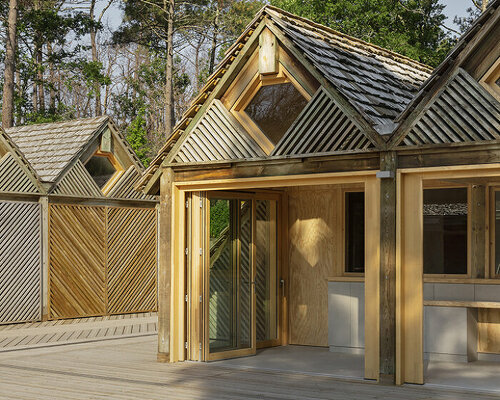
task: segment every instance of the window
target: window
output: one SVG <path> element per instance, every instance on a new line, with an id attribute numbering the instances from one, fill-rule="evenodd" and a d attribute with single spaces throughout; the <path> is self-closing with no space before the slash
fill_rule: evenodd
<path id="1" fill-rule="evenodd" d="M 365 206 L 365 197 L 363 192 L 345 192 L 345 273 L 364 273 L 365 267 L 365 214 L 364 210 Z"/>
<path id="2" fill-rule="evenodd" d="M 493 216 L 493 220 L 494 240 L 493 244 L 494 248 L 493 249 L 494 254 L 493 261 L 494 259 L 493 272 L 493 276 L 498 277 L 500 274 L 500 191 L 495 191 L 494 193 Z"/>
<path id="3" fill-rule="evenodd" d="M 492 66 L 483 76 L 480 80 L 480 84 L 492 94 L 496 99 L 500 101 L 500 57 Z"/>
<path id="4" fill-rule="evenodd" d="M 108 156 L 100 155 L 93 155 L 87 162 L 85 166 L 87 170 L 99 188 L 102 190 L 105 186 L 111 179 L 117 171 L 115 167 Z"/>
<path id="5" fill-rule="evenodd" d="M 295 87 L 293 84 L 288 82 L 261 87 L 244 110 L 273 144 L 277 144 L 295 120 L 307 103 L 307 101 Z"/>
<path id="6" fill-rule="evenodd" d="M 423 240 L 424 274 L 468 274 L 468 259 L 467 255 L 468 241 L 468 196 L 467 188 L 442 188 L 438 189 L 424 189 L 423 194 Z"/>

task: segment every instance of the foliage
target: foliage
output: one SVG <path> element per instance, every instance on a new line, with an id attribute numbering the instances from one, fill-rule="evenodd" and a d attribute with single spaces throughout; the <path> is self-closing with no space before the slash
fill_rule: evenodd
<path id="1" fill-rule="evenodd" d="M 148 144 L 147 138 L 146 113 L 145 109 L 141 108 L 138 112 L 137 115 L 128 126 L 125 132 L 126 138 L 132 148 L 143 164 L 143 165 L 147 167 L 150 161 Z"/>
<path id="2" fill-rule="evenodd" d="M 210 238 L 218 238 L 223 230 L 228 226 L 230 212 L 229 201 L 227 200 L 210 200 Z"/>
<path id="3" fill-rule="evenodd" d="M 347 34 L 399 53 L 432 66 L 438 65 L 444 58 L 455 42 L 441 26 L 445 18 L 443 13 L 444 5 L 440 4 L 438 0 L 350 0 L 271 0 L 272 4 L 291 12 L 305 17 Z"/>

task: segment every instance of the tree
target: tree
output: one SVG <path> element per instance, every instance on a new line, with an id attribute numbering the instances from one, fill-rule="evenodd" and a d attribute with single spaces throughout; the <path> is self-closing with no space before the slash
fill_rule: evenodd
<path id="1" fill-rule="evenodd" d="M 10 0 L 9 5 L 9 10 L 6 37 L 5 49 L 6 47 L 5 56 L 4 87 L 3 88 L 2 115 L 2 124 L 3 128 L 7 128 L 11 127 L 13 123 L 14 107 L 14 80 L 16 63 L 17 37 L 17 27 L 18 5 L 17 0 Z"/>
<path id="2" fill-rule="evenodd" d="M 427 64 L 435 66 L 442 61 L 454 43 L 448 32 L 443 28 L 443 22 L 446 18 L 442 11 L 444 6 L 437 0 L 313 0 L 306 2 L 299 0 L 271 0 L 272 4 L 291 12 L 308 18 L 342 32 L 407 56 Z"/>

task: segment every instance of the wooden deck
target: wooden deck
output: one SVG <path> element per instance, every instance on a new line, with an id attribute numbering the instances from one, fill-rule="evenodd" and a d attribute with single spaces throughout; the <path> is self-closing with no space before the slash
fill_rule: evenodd
<path id="1" fill-rule="evenodd" d="M 499 397 L 461 391 L 432 389 L 414 386 L 404 387 L 385 386 L 360 382 L 349 382 L 329 377 L 248 369 L 222 367 L 213 364 L 195 363 L 161 364 L 156 362 L 156 337 L 148 336 L 90 343 L 0 353 L 0 399 L 185 399 L 221 400 L 228 399 L 334 399 L 338 400 L 355 399 L 419 400 L 440 399 L 466 400 L 473 399 L 491 399 Z"/>
<path id="2" fill-rule="evenodd" d="M 130 314 L 50 321 L 18 324 L 0 325 L 0 352 L 31 348 L 96 341 L 119 338 L 152 335 L 157 334 L 157 313 L 137 313 Z"/>

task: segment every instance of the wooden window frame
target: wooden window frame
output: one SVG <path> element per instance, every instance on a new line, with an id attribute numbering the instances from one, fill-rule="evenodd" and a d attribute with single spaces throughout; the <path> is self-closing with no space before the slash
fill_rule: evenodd
<path id="1" fill-rule="evenodd" d="M 342 276 L 347 277 L 364 277 L 366 273 L 356 272 L 350 272 L 346 271 L 347 266 L 346 263 L 346 244 L 347 246 L 346 235 L 347 231 L 346 226 L 346 193 L 365 193 L 365 188 L 342 188 L 341 192 L 342 200 L 341 204 L 342 204 L 341 212 L 342 226 Z M 365 229 L 365 248 L 366 246 L 366 213 L 364 217 Z M 365 258 L 365 271 L 366 269 L 366 256 Z M 366 196 L 365 199 L 366 202 Z"/>
<path id="2" fill-rule="evenodd" d="M 121 177 L 124 173 L 124 169 L 122 165 L 112 153 L 103 152 L 98 149 L 85 161 L 84 166 L 89 162 L 91 158 L 95 156 L 98 157 L 104 157 L 108 159 L 116 171 L 101 189 L 102 193 L 105 195 L 107 195 L 111 189 Z"/>
<path id="3" fill-rule="evenodd" d="M 479 83 L 492 95 L 500 102 L 500 86 L 497 85 L 496 82 L 500 77 L 500 57 L 495 62 L 483 76 L 480 80 Z"/>
<path id="4" fill-rule="evenodd" d="M 472 227 L 471 210 L 472 212 L 471 195 L 472 185 L 468 184 L 444 184 L 443 182 L 427 181 L 424 180 L 422 190 L 422 209 L 423 207 L 423 191 L 427 189 L 443 189 L 458 188 L 467 189 L 467 274 L 433 274 L 423 273 L 424 279 L 471 279 L 472 253 L 471 249 L 472 239 Z M 423 237 L 422 239 L 422 261 L 423 259 Z M 424 234 L 424 228 L 422 225 L 422 234 Z M 423 269 L 426 266 L 422 265 Z"/>
<path id="5" fill-rule="evenodd" d="M 268 138 L 267 136 L 258 126 L 245 111 L 251 101 L 262 87 L 286 83 L 291 83 L 308 102 L 312 97 L 293 77 L 282 64 L 279 64 L 279 73 L 272 75 L 263 75 L 258 72 L 255 74 L 250 82 L 236 101 L 230 111 L 238 121 L 259 145 L 264 151 L 268 155 L 272 152 L 275 146 Z"/>
<path id="6" fill-rule="evenodd" d="M 495 193 L 498 192 L 500 193 L 500 186 L 493 186 L 488 187 L 489 191 L 487 194 L 486 217 L 487 221 L 488 239 L 486 252 L 489 257 L 489 278 L 494 279 L 500 279 L 500 274 L 496 274 L 495 245 L 496 236 L 495 221 L 496 214 L 495 211 Z"/>

